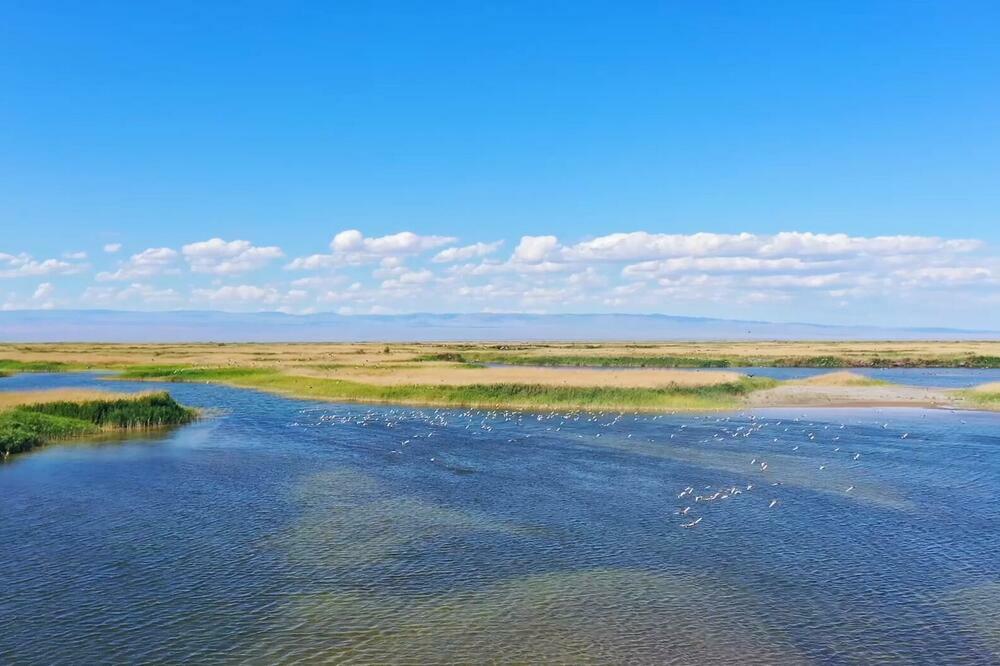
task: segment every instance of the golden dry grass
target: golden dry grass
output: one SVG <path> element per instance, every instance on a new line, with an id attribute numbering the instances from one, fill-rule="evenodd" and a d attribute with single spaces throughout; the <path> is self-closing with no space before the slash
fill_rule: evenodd
<path id="1" fill-rule="evenodd" d="M 711 358 L 737 357 L 771 359 L 830 356 L 849 360 L 877 357 L 891 360 L 969 356 L 1000 356 L 1000 341 L 858 341 L 836 342 L 797 341 L 765 341 L 761 342 L 716 342 L 622 343 L 525 343 L 521 344 L 451 343 L 358 343 L 118 344 L 68 343 L 50 344 L 0 344 L 0 358 L 21 361 L 54 361 L 94 367 L 159 364 L 290 368 L 296 366 L 333 365 L 362 368 L 413 365 L 421 357 L 442 353 L 514 355 L 519 356 L 631 357 L 635 358 L 665 356 Z"/>
<path id="2" fill-rule="evenodd" d="M 993 393 L 1000 394 L 1000 382 L 993 382 L 976 386 L 970 389 L 970 390 L 974 392 L 985 393 Z"/>
<path id="3" fill-rule="evenodd" d="M 857 373 L 846 371 L 837 371 L 814 376 L 806 378 L 788 381 L 788 384 L 796 385 L 815 386 L 877 386 L 886 384 L 886 382 L 868 377 Z"/>
<path id="4" fill-rule="evenodd" d="M 669 386 L 693 387 L 718 385 L 738 381 L 742 374 L 726 371 L 699 372 L 688 370 L 666 369 L 632 369 L 618 371 L 580 368 L 496 367 L 462 367 L 422 364 L 412 366 L 385 368 L 339 368 L 329 369 L 299 368 L 294 371 L 295 375 L 340 379 L 384 386 L 405 385 L 430 385 L 467 386 L 479 384 L 524 384 L 548 386 L 638 388 L 659 388 Z"/>
<path id="5" fill-rule="evenodd" d="M 104 391 L 93 389 L 54 389 L 38 391 L 16 392 L 0 391 L 0 409 L 4 409 L 24 405 L 41 404 L 55 402 L 80 402 L 96 400 L 108 400 L 132 398 L 142 394 L 134 394 Z"/>

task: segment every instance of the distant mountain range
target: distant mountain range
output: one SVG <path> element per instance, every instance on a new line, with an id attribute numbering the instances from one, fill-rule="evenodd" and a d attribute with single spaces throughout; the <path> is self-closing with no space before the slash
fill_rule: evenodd
<path id="1" fill-rule="evenodd" d="M 47 342 L 68 341 L 91 342 L 228 342 L 251 341 L 267 342 L 418 341 L 528 341 L 551 340 L 571 341 L 744 340 L 841 340 L 1000 339 L 999 331 L 936 328 L 899 328 L 748 321 L 661 315 L 605 314 L 478 314 L 340 315 L 331 313 L 292 315 L 274 312 L 236 313 L 209 311 L 172 311 L 148 312 L 97 310 L 28 310 L 0 312 L 0 342 Z"/>

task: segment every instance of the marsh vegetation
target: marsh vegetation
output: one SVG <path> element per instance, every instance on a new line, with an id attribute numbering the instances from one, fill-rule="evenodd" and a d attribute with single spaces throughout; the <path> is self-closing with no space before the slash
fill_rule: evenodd
<path id="1" fill-rule="evenodd" d="M 25 452 L 52 441 L 95 434 L 104 431 L 133 431 L 187 423 L 197 418 L 197 411 L 177 403 L 166 391 L 132 396 L 88 397 L 84 399 L 64 399 L 62 395 L 50 396 L 30 394 L 18 399 L 15 394 L 3 398 L 7 406 L 0 411 L 0 458 L 5 459 L 11 455 Z"/>

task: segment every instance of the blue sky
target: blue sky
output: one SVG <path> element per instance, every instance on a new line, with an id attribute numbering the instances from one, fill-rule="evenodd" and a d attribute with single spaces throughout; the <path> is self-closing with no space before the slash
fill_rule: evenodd
<path id="1" fill-rule="evenodd" d="M 1000 10 L 994 2 L 727 3 L 389 3 L 103 3 L 11 2 L 2 8 L 0 39 L 0 305 L 10 309 L 45 307 L 376 312 L 437 311 L 652 312 L 852 323 L 1000 326 L 1000 220 Z M 469 245 L 474 249 L 442 259 L 440 251 Z M 348 229 L 351 242 L 334 247 L 333 237 Z"/>

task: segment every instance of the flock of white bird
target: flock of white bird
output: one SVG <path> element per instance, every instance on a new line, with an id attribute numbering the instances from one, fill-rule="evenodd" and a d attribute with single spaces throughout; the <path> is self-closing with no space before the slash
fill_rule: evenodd
<path id="1" fill-rule="evenodd" d="M 470 435 L 493 434 L 499 426 L 517 433 L 527 421 L 546 425 L 545 431 L 555 433 L 575 424 L 591 424 L 597 427 L 597 432 L 573 433 L 577 439 L 598 438 L 627 418 L 629 423 L 654 422 L 674 416 L 676 412 L 654 415 L 620 412 L 571 410 L 538 413 L 507 410 L 386 408 L 340 414 L 323 413 L 319 421 L 367 426 L 378 425 L 388 428 L 409 428 L 410 432 L 400 438 L 398 446 L 390 451 L 390 455 L 399 456 L 416 440 L 440 436 L 442 427 L 460 427 Z M 702 415 L 688 417 L 702 423 L 716 422 L 713 434 L 695 441 L 701 446 L 742 440 L 770 438 L 769 446 L 791 444 L 787 450 L 794 454 L 806 443 L 826 446 L 833 461 L 836 454 L 848 455 L 855 464 L 863 455 L 858 451 L 842 451 L 840 434 L 830 435 L 831 424 L 811 422 L 805 417 L 782 420 L 770 420 L 750 414 L 721 416 Z M 676 499 L 681 501 L 675 513 L 681 519 L 680 528 L 690 529 L 702 524 L 704 515 L 696 515 L 715 503 L 728 502 L 745 495 L 761 493 L 765 488 L 781 486 L 781 482 L 774 479 L 771 463 L 763 455 L 749 458 L 748 475 L 760 475 L 756 483 L 752 479 L 715 487 L 709 485 L 697 490 L 694 485 L 687 485 L 677 492 Z M 689 431 L 687 422 L 673 426 L 667 441 Z M 532 437 L 532 433 L 521 433 L 507 438 L 508 443 Z M 766 508 L 774 509 L 780 505 L 779 499 L 769 495 Z M 833 427 L 835 433 L 844 430 L 848 425 L 843 423 Z M 818 465 L 818 472 L 826 471 L 829 461 Z M 848 484 L 842 491 L 850 494 L 856 487 Z M 632 440 L 634 433 L 625 432 L 624 440 Z M 888 429 L 888 423 L 880 423 L 882 429 Z M 903 433 L 900 439 L 907 439 L 910 433 Z M 438 462 L 437 457 L 429 457 L 430 462 Z M 685 438 L 685 443 L 691 443 L 692 438 Z"/>

